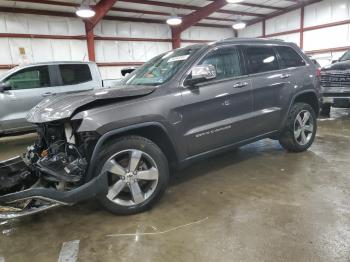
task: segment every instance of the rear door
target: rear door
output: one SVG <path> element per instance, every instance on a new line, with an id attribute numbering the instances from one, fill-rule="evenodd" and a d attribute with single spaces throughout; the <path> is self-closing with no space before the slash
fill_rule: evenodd
<path id="1" fill-rule="evenodd" d="M 95 80 L 92 74 L 89 64 L 78 64 L 69 63 L 65 64 L 56 65 L 57 77 L 57 81 L 58 83 L 56 89 L 56 93 L 63 93 L 75 91 L 80 91 L 89 90 L 100 87 L 102 84 L 102 80 L 101 82 L 99 78 Z"/>
<path id="2" fill-rule="evenodd" d="M 3 82 L 9 82 L 11 86 L 11 90 L 0 93 L 0 129 L 3 131 L 12 131 L 25 129 L 31 126 L 26 120 L 26 116 L 29 110 L 47 96 L 54 92 L 55 88 L 52 87 L 52 78 L 54 74 L 52 67 L 44 65 L 46 66 L 35 66 L 22 69 L 7 77 Z"/>
<path id="3" fill-rule="evenodd" d="M 267 45 L 250 45 L 243 47 L 247 68 L 252 80 L 253 96 L 253 109 L 256 120 L 254 131 L 256 132 L 256 136 L 263 135 L 278 130 L 282 121 L 283 113 L 282 111 L 285 107 L 286 101 L 290 99 L 290 94 L 293 92 L 294 80 L 289 69 L 281 69 L 276 51 L 273 46 Z"/>
<path id="4" fill-rule="evenodd" d="M 183 105 L 180 110 L 183 116 L 184 130 L 184 137 L 188 147 L 188 152 L 190 156 L 198 154 L 221 147 L 225 146 L 249 137 L 249 115 L 253 110 L 251 84 L 249 79 L 245 76 L 240 63 L 240 52 L 234 46 L 217 47 L 207 53 L 196 65 L 212 65 L 216 68 L 217 74 L 216 78 L 203 83 L 195 87 L 186 87 L 182 93 Z"/>

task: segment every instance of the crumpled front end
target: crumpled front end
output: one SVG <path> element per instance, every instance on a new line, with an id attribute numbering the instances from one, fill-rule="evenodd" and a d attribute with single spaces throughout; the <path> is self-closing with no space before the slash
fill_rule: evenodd
<path id="1" fill-rule="evenodd" d="M 0 162 L 0 219 L 9 219 L 34 214 L 55 207 L 63 205 L 71 205 L 83 200 L 90 198 L 101 192 L 107 192 L 107 185 L 106 178 L 102 175 L 97 176 L 90 181 L 86 181 L 86 176 L 89 166 L 88 165 L 94 145 L 99 137 L 95 134 L 83 133 L 78 135 L 74 132 L 76 127 L 71 123 L 62 121 L 43 124 L 38 125 L 38 138 L 34 145 L 28 147 L 27 152 L 21 157 L 17 157 L 6 161 Z"/>

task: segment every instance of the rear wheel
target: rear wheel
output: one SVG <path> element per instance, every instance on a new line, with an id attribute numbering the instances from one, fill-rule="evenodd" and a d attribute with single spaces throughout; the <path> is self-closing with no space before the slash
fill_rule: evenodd
<path id="1" fill-rule="evenodd" d="M 130 136 L 118 140 L 111 146 L 107 148 L 102 155 L 99 167 L 99 172 L 108 172 L 108 177 L 109 189 L 107 195 L 98 197 L 99 202 L 109 211 L 116 214 L 127 215 L 142 212 L 152 207 L 160 198 L 164 192 L 167 186 L 169 178 L 169 173 L 167 159 L 158 146 L 151 141 L 145 138 L 136 136 Z"/>
<path id="2" fill-rule="evenodd" d="M 293 106 L 289 114 L 286 125 L 279 140 L 281 145 L 287 150 L 293 152 L 300 152 L 305 151 L 311 146 L 314 141 L 317 129 L 317 123 L 315 111 L 313 109 L 309 104 L 303 103 L 297 103 L 293 105 Z"/>

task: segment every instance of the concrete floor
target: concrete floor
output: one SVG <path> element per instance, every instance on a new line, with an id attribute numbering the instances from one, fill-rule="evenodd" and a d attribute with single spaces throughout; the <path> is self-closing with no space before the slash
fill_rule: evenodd
<path id="1" fill-rule="evenodd" d="M 196 164 L 178 173 L 161 202 L 151 211 L 138 215 L 126 217 L 111 215 L 100 208 L 94 201 L 71 207 L 59 208 L 40 215 L 17 220 L 0 222 L 0 261 L 57 261 L 60 254 L 62 259 L 62 246 L 64 242 L 63 250 L 70 253 L 72 262 L 77 255 L 80 261 L 262 261 L 350 261 L 350 110 L 337 110 L 332 112 L 332 118 L 319 120 L 319 130 L 315 144 L 307 153 L 295 154 L 285 152 L 276 141 L 266 140 L 244 147 L 237 151 L 224 154 Z M 33 138 L 33 134 L 25 136 L 0 139 L 0 159 L 5 159 L 15 155 L 23 150 Z"/>

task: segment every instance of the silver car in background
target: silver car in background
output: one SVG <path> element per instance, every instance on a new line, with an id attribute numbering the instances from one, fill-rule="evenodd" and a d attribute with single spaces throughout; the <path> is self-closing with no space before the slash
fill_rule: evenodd
<path id="1" fill-rule="evenodd" d="M 41 63 L 18 66 L 9 71 L 0 77 L 0 135 L 31 130 L 34 126 L 26 121 L 26 116 L 29 110 L 46 97 L 56 94 L 77 91 L 83 91 L 103 87 L 103 82 L 98 68 L 96 64 L 92 62 L 52 62 L 48 63 Z"/>

